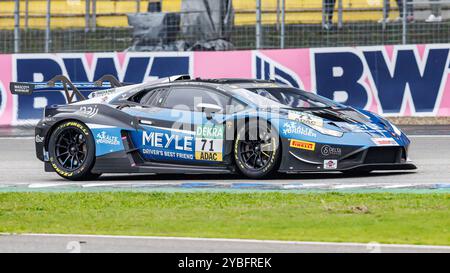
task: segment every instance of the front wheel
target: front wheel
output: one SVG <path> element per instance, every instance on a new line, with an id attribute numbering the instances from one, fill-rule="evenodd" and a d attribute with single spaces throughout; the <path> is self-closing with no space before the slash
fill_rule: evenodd
<path id="1" fill-rule="evenodd" d="M 280 158 L 280 143 L 278 133 L 267 122 L 261 121 L 251 121 L 238 130 L 234 144 L 234 159 L 239 171 L 246 176 L 250 178 L 262 178 L 268 176 L 278 169 Z"/>
<path id="2" fill-rule="evenodd" d="M 91 171 L 95 162 L 95 142 L 89 129 L 83 123 L 76 121 L 67 121 L 60 124 L 52 133 L 49 140 L 49 157 L 51 165 L 55 171 L 62 177 L 71 180 L 92 180 L 98 178 L 101 174 L 94 174 Z"/>

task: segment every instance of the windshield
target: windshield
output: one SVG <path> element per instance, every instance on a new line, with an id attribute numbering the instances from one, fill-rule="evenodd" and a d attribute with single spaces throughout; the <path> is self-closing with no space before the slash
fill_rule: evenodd
<path id="1" fill-rule="evenodd" d="M 275 88 L 252 88 L 246 89 L 252 92 L 266 98 L 287 106 L 294 108 L 326 108 L 330 107 L 334 108 L 338 107 L 342 107 L 342 105 L 335 102 L 326 98 L 319 96 L 310 92 L 303 91 L 295 88 L 285 87 L 279 87 Z"/>

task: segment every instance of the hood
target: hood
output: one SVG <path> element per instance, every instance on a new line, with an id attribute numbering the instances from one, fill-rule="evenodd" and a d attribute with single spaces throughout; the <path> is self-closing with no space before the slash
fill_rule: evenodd
<path id="1" fill-rule="evenodd" d="M 367 111 L 355 109 L 351 107 L 336 108 L 326 107 L 328 108 L 302 109 L 301 110 L 293 108 L 280 110 L 281 116 L 283 116 L 289 120 L 296 120 L 314 129 L 325 128 L 325 130 L 330 130 L 342 133 L 343 134 L 367 134 L 372 137 L 396 136 L 390 123 L 383 119 Z"/>

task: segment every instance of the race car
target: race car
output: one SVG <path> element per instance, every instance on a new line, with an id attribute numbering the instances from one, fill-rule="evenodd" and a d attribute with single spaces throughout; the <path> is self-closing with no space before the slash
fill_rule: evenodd
<path id="1" fill-rule="evenodd" d="M 261 178 L 283 173 L 324 172 L 367 173 L 374 170 L 411 170 L 417 168 L 408 157 L 410 141 L 406 135 L 393 124 L 377 115 L 365 110 L 352 108 L 323 97 L 278 82 L 250 79 L 192 79 L 187 75 L 174 76 L 138 84 L 123 84 L 109 74 L 95 82 L 73 83 L 64 76 L 58 76 L 46 83 L 29 83 L 11 82 L 10 89 L 13 94 L 24 95 L 42 91 L 64 92 L 68 103 L 61 105 L 50 105 L 45 108 L 42 119 L 38 123 L 35 130 L 35 140 L 37 158 L 44 162 L 45 171 L 54 172 L 69 180 L 93 180 L 105 173 L 167 173 L 200 174 L 236 173 L 251 178 Z"/>

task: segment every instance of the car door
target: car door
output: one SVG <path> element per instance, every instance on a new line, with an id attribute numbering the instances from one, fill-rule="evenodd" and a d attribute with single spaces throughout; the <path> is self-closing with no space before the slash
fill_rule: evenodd
<path id="1" fill-rule="evenodd" d="M 223 155 L 225 131 L 224 124 L 224 111 L 228 102 L 232 99 L 227 95 L 208 88 L 187 85 L 171 86 L 170 90 L 158 91 L 162 93 L 143 96 L 142 99 L 148 96 L 148 101 L 143 101 L 148 107 L 142 109 L 140 125 L 142 129 L 133 139 L 143 158 L 148 161 L 187 164 L 197 164 L 202 165 L 217 164 L 223 162 Z M 218 106 L 222 110 L 208 115 L 197 107 L 202 104 Z"/>

